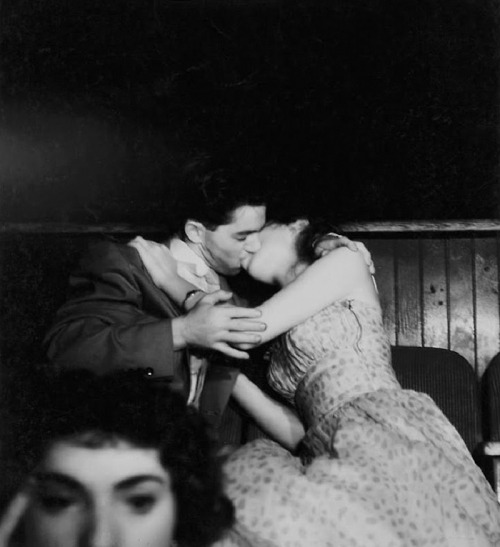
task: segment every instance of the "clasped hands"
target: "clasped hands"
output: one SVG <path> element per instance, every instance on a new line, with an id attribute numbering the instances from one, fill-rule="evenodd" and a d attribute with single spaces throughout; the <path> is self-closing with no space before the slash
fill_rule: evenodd
<path id="1" fill-rule="evenodd" d="M 237 348 L 246 348 L 258 345 L 261 340 L 260 333 L 266 329 L 266 324 L 258 320 L 262 313 L 258 309 L 235 306 L 229 303 L 232 297 L 232 292 L 219 290 L 209 294 L 200 293 L 199 299 L 190 299 L 191 309 L 184 315 L 176 319 L 176 331 L 185 346 L 203 348 L 218 351 L 230 357 L 241 359 L 249 359 L 248 353 Z M 128 244 L 137 250 L 145 267 L 156 286 L 180 304 L 183 300 L 187 291 L 194 288 L 178 275 L 176 261 L 166 245 L 137 237 Z M 354 242 L 343 236 L 326 235 L 315 244 L 315 251 L 318 258 L 339 247 L 346 246 L 354 252 L 361 252 L 372 274 L 375 272 L 370 253 L 362 243 Z"/>

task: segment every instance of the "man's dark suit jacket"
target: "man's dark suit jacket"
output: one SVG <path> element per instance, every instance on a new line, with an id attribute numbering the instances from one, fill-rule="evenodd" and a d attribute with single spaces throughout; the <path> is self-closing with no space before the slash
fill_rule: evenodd
<path id="1" fill-rule="evenodd" d="M 181 309 L 162 291 L 156 287 L 144 267 L 137 251 L 129 246 L 108 241 L 100 241 L 90 247 L 88 253 L 80 260 L 80 268 L 70 276 L 70 294 L 66 303 L 58 310 L 53 324 L 46 335 L 47 353 L 51 362 L 62 368 L 85 368 L 101 374 L 124 369 L 141 369 L 156 378 L 168 381 L 174 390 L 181 391 L 187 399 L 189 388 L 189 372 L 187 362 L 187 350 L 174 351 L 171 324 L 171 319 L 181 315 Z M 200 402 L 200 411 L 211 424 L 216 428 L 227 403 L 237 374 L 237 368 L 212 363 L 209 367 Z"/>

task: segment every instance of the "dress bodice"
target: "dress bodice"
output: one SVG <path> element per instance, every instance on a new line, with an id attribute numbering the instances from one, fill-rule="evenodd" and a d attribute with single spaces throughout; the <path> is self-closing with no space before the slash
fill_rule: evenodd
<path id="1" fill-rule="evenodd" d="M 268 377 L 269 383 L 277 392 L 295 405 L 305 424 L 311 425 L 343 404 L 362 394 L 384 389 L 400 389 L 399 384 L 392 369 L 390 347 L 384 328 L 380 308 L 373 304 L 357 300 L 344 300 L 330 305 L 281 336 L 273 347 Z"/>

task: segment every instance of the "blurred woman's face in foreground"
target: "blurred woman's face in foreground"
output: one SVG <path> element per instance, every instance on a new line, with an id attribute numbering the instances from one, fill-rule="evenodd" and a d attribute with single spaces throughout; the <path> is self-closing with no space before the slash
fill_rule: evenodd
<path id="1" fill-rule="evenodd" d="M 36 485 L 33 501 L 26 515 L 25 526 L 28 547 L 167 547 L 172 540 L 176 521 L 176 505 L 169 474 L 160 463 L 158 450 L 137 447 L 121 441 L 96 448 L 89 448 L 67 441 L 60 441 L 50 447 L 36 472 Z"/>

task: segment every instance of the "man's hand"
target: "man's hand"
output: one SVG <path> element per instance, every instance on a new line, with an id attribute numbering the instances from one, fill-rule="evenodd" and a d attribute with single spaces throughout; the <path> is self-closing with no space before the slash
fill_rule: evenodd
<path id="1" fill-rule="evenodd" d="M 192 310 L 185 315 L 172 320 L 172 328 L 174 339 L 174 346 L 178 349 L 188 346 L 192 346 L 215 350 L 234 358 L 249 359 L 248 353 L 236 349 L 232 344 L 249 344 L 254 345 L 259 343 L 261 339 L 258 333 L 266 329 L 265 323 L 256 320 L 262 313 L 256 309 L 240 307 L 224 304 L 233 297 L 231 292 L 219 290 L 203 297 Z"/>
<path id="2" fill-rule="evenodd" d="M 345 236 L 339 236 L 332 234 L 326 234 L 314 242 L 314 250 L 317 257 L 319 258 L 333 250 L 340 247 L 346 247 L 354 252 L 360 251 L 369 269 L 371 275 L 375 275 L 375 267 L 370 253 L 364 244 L 361 242 L 351 240 Z"/>

